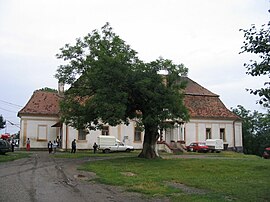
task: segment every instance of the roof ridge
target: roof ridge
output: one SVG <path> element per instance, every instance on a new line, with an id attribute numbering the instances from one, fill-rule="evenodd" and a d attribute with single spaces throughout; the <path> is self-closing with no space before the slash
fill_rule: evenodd
<path id="1" fill-rule="evenodd" d="M 184 82 L 186 79 L 187 83 L 185 91 L 185 94 L 188 95 L 199 95 L 208 96 L 219 97 L 219 95 L 212 92 L 206 88 L 196 82 L 188 77 L 183 77 Z"/>

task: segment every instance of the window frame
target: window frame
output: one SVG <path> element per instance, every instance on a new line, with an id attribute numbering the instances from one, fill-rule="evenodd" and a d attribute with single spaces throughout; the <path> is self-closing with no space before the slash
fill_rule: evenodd
<path id="1" fill-rule="evenodd" d="M 109 126 L 102 126 L 101 133 L 102 136 L 109 136 L 110 134 Z"/>
<path id="2" fill-rule="evenodd" d="M 47 141 L 48 133 L 48 125 L 42 124 L 38 124 L 37 129 L 37 141 Z M 42 130 L 44 133 L 45 134 L 42 134 Z"/>
<path id="3" fill-rule="evenodd" d="M 86 129 L 79 129 L 78 132 L 78 139 L 79 141 L 86 140 L 86 137 L 87 133 Z M 82 137 L 84 138 L 81 138 Z"/>
<path id="4" fill-rule="evenodd" d="M 206 139 L 212 139 L 212 133 L 211 128 L 206 128 Z"/>
<path id="5" fill-rule="evenodd" d="M 142 142 L 142 133 L 143 131 L 140 127 L 136 126 L 134 128 L 134 142 Z M 138 137 L 139 137 L 139 139 L 135 138 Z"/>
<path id="6" fill-rule="evenodd" d="M 220 128 L 220 139 L 222 139 L 225 143 L 226 141 L 226 135 L 225 128 Z M 222 132 L 222 130 L 223 130 L 223 131 Z"/>

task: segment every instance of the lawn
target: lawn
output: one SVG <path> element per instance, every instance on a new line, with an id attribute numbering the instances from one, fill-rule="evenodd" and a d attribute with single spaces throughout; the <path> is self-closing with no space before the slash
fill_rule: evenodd
<path id="1" fill-rule="evenodd" d="M 29 157 L 28 156 L 31 154 L 27 152 L 18 152 L 14 151 L 16 152 L 9 152 L 4 155 L 0 155 L 0 163 L 3 162 L 12 161 L 17 159 Z"/>
<path id="2" fill-rule="evenodd" d="M 162 153 L 162 159 L 149 160 L 138 158 L 138 152 L 124 153 L 113 153 L 107 154 L 99 153 L 95 154 L 91 151 L 78 151 L 75 155 L 68 152 L 58 152 L 52 157 L 67 158 L 82 158 L 107 157 L 102 161 L 92 161 L 83 165 L 78 169 L 95 172 L 97 177 L 94 181 L 101 183 L 125 187 L 126 191 L 132 191 L 142 193 L 147 197 L 168 198 L 172 201 L 266 201 L 270 201 L 270 160 L 266 160 L 256 156 L 231 152 L 211 153 L 206 154 L 188 153 L 182 156 L 186 158 L 178 158 L 174 155 Z M 30 155 L 28 152 L 11 152 L 4 155 L 0 155 L 0 162 L 4 162 L 26 157 Z"/>
<path id="3" fill-rule="evenodd" d="M 173 201 L 270 201 L 270 161 L 254 156 L 250 156 L 229 152 L 223 152 L 219 154 L 209 154 L 207 158 L 184 158 L 172 158 L 168 155 L 165 155 L 166 159 L 161 159 L 151 160 L 141 159 L 136 157 L 137 153 L 132 153 L 128 156 L 101 161 L 97 161 L 85 164 L 79 168 L 88 171 L 95 172 L 98 176 L 95 181 L 107 184 L 121 186 L 125 187 L 129 191 L 133 191 L 142 193 L 150 197 L 168 197 Z M 114 157 L 118 154 L 112 154 Z"/>

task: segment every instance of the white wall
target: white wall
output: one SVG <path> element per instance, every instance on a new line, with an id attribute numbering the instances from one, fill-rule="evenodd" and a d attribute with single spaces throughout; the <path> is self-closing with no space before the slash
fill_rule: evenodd
<path id="1" fill-rule="evenodd" d="M 240 122 L 236 122 L 235 125 L 235 146 L 238 147 L 242 147 L 242 140 L 243 142 L 242 137 L 242 123 Z"/>
<path id="2" fill-rule="evenodd" d="M 228 120 L 212 120 L 192 119 L 187 123 L 180 127 L 185 128 L 185 134 L 182 136 L 188 146 L 191 142 L 198 141 L 205 141 L 206 137 L 206 128 L 211 128 L 212 136 L 213 139 L 220 139 L 220 128 L 225 128 L 226 141 L 229 145 L 229 147 L 234 147 L 234 140 L 235 142 L 235 146 L 242 147 L 242 126 L 241 122 L 235 122 Z M 47 144 L 49 140 L 54 141 L 58 135 L 60 136 L 60 127 L 50 127 L 59 121 L 57 117 L 28 116 L 21 117 L 20 148 L 26 148 L 26 138 L 30 138 L 32 148 L 47 148 Z M 71 127 L 67 127 L 64 123 L 62 129 L 63 134 L 62 138 L 62 149 L 71 149 L 71 143 L 73 139 L 77 139 L 77 149 L 92 149 L 94 142 L 97 142 L 97 137 L 102 134 L 100 130 L 92 131 L 86 135 L 86 140 L 78 140 L 78 131 Z M 143 143 L 144 133 L 142 133 L 142 141 L 138 142 L 134 141 L 135 122 L 131 121 L 131 123 L 127 126 L 123 124 L 115 127 L 109 127 L 109 134 L 115 137 L 121 141 L 123 141 L 126 135 L 125 143 L 132 146 L 136 149 L 142 149 Z M 180 132 L 180 128 L 175 128 L 171 133 L 171 135 L 166 135 L 166 141 L 171 142 L 168 138 L 172 137 L 174 141 L 178 141 L 181 136 Z M 43 136 L 43 140 L 39 138 Z"/>
<path id="3" fill-rule="evenodd" d="M 231 120 L 209 120 L 195 119 L 191 119 L 190 122 L 189 122 L 185 124 L 186 132 L 185 137 L 186 145 L 188 145 L 192 142 L 197 141 L 205 141 L 206 139 L 206 128 L 211 128 L 212 139 L 219 139 L 220 137 L 220 128 L 224 128 L 225 130 L 226 144 L 227 142 L 229 147 L 234 147 L 234 133 L 235 135 L 235 142 L 236 146 L 242 147 L 242 126 L 241 122 L 235 122 Z M 235 134 L 234 131 L 234 126 L 235 128 Z"/>
<path id="4" fill-rule="evenodd" d="M 86 136 L 86 140 L 78 140 L 78 131 L 75 129 L 71 127 L 66 127 L 65 123 L 64 125 L 63 123 L 63 142 L 62 147 L 63 149 L 68 148 L 66 149 L 71 149 L 71 143 L 75 138 L 77 142 L 77 149 L 92 149 L 93 147 L 94 142 L 97 142 L 97 137 L 101 135 L 101 130 L 95 130 L 97 131 L 91 130 Z M 142 148 L 143 136 L 145 134 L 142 134 L 142 141 L 140 142 L 135 142 L 134 139 L 134 132 L 135 124 L 136 123 L 132 122 L 127 126 L 123 124 L 114 127 L 110 126 L 109 127 L 109 132 L 110 136 L 114 136 L 115 137 L 121 141 L 123 141 L 125 136 L 127 136 L 127 139 L 125 139 L 125 143 L 128 145 L 132 145 L 135 149 L 140 149 Z"/>
<path id="5" fill-rule="evenodd" d="M 56 140 L 56 138 L 59 133 L 59 128 L 55 127 L 50 127 L 59 121 L 57 117 L 53 117 L 33 116 L 22 116 L 21 119 L 20 141 L 20 148 L 26 148 L 26 141 L 28 137 L 30 140 L 30 147 L 33 148 L 47 148 L 47 144 L 49 140 L 54 141 L 52 140 Z"/>

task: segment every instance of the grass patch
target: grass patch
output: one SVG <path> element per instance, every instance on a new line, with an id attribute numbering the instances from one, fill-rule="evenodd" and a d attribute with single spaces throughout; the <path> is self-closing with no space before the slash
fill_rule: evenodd
<path id="1" fill-rule="evenodd" d="M 32 155 L 28 152 L 18 152 L 14 151 L 16 152 L 9 152 L 4 155 L 0 155 L 0 162 L 4 162 L 16 160 L 17 159 L 29 157 L 29 155 Z"/>
<path id="2" fill-rule="evenodd" d="M 129 157 L 138 156 L 139 152 L 138 151 L 128 152 L 115 152 L 109 153 L 107 154 L 102 152 L 98 152 L 95 154 L 94 155 L 93 151 L 87 151 L 81 150 L 77 151 L 76 150 L 76 154 L 72 153 L 64 151 L 65 152 L 56 152 L 53 156 L 53 157 L 58 158 L 72 158 L 70 159 L 77 158 L 94 157 L 115 157 L 119 158 L 124 157 Z"/>
<path id="3" fill-rule="evenodd" d="M 270 201 L 269 189 L 270 185 L 270 161 L 253 156 L 248 156 L 241 154 L 223 152 L 219 154 L 208 154 L 211 156 L 219 156 L 222 158 L 186 159 L 161 159 L 149 160 L 137 158 L 136 156 L 98 161 L 84 164 L 80 169 L 95 172 L 98 177 L 96 180 L 102 183 L 113 185 L 124 186 L 130 191 L 136 191 L 151 196 L 169 197 L 173 201 Z M 192 193 L 186 193 L 179 189 L 173 186 L 169 186 L 167 182 L 176 183 L 181 183 L 188 187 L 207 190 L 204 194 Z M 126 175 L 122 173 L 132 173 L 132 175 Z"/>

